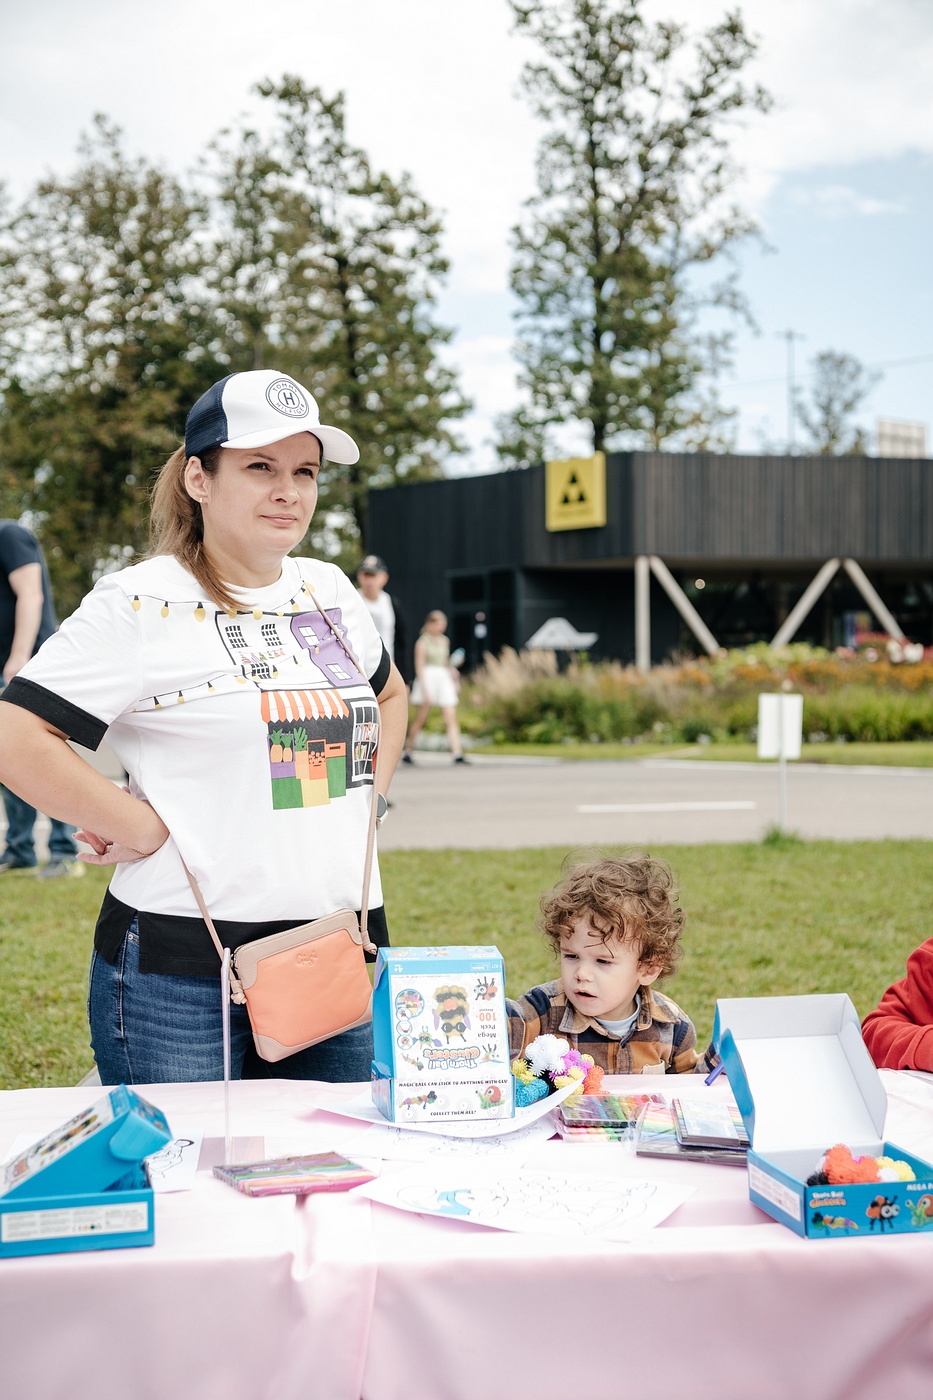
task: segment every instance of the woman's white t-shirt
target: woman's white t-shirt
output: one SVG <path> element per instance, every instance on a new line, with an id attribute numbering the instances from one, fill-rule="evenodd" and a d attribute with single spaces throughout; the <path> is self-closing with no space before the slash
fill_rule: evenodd
<path id="1" fill-rule="evenodd" d="M 388 676 L 388 659 L 370 616 L 349 579 L 332 564 L 286 557 L 278 583 L 259 590 L 233 590 L 240 607 L 227 613 L 205 599 L 196 580 L 171 556 L 162 556 L 105 576 L 23 670 L 5 697 L 34 711 L 79 742 L 96 748 L 104 734 L 129 775 L 131 792 L 148 800 L 172 833 L 163 848 L 144 859 L 116 867 L 111 894 L 134 911 L 199 918 L 178 854 L 194 872 L 213 918 L 245 924 L 312 919 L 343 907 L 360 908 L 378 715 L 376 696 Z M 314 604 L 311 589 L 361 665 L 358 671 Z M 369 905 L 381 905 L 379 871 L 374 862 Z"/>

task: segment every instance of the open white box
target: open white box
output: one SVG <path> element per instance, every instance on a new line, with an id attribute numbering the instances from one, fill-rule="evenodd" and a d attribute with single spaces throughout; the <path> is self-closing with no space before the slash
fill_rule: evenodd
<path id="1" fill-rule="evenodd" d="M 886 1094 L 863 1041 L 856 1009 L 846 994 L 724 999 L 717 1002 L 713 1036 L 752 1143 L 748 1155 L 749 1193 L 753 1203 L 799 1234 L 814 1238 L 845 1234 L 910 1232 L 933 1224 L 933 1166 L 884 1140 Z M 889 1156 L 909 1162 L 917 1181 L 808 1187 L 805 1180 L 816 1171 L 823 1152 L 841 1141 L 856 1155 Z"/>

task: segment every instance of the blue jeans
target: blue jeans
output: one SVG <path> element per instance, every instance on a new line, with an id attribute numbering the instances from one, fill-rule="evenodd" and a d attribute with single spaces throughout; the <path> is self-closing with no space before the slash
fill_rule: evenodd
<path id="1" fill-rule="evenodd" d="M 3 856 L 16 865 L 34 867 L 37 863 L 33 834 L 34 826 L 37 814 L 36 809 L 5 787 L 1 787 L 2 797 L 7 819 L 6 846 Z M 50 860 L 75 859 L 78 847 L 73 839 L 74 827 L 56 819 L 51 819 L 49 843 Z"/>
<path id="2" fill-rule="evenodd" d="M 139 937 L 134 919 L 113 966 L 94 952 L 91 964 L 88 1007 L 93 1052 L 104 1085 L 223 1080 L 222 1017 L 220 979 L 145 973 L 139 971 Z M 262 1062 L 252 1051 L 252 1034 L 246 1009 L 231 1002 L 231 1078 L 277 1078 L 353 1082 L 370 1080 L 373 1053 L 372 1028 L 367 1023 L 275 1063 Z"/>

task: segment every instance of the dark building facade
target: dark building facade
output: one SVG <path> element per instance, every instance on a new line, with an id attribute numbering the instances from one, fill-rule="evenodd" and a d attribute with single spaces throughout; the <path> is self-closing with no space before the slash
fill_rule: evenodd
<path id="1" fill-rule="evenodd" d="M 482 651 L 523 645 L 547 619 L 564 616 L 578 631 L 599 633 L 593 656 L 657 662 L 674 653 L 702 651 L 697 628 L 685 618 L 692 609 L 719 646 L 733 646 L 775 638 L 819 573 L 826 580 L 792 637 L 832 647 L 846 641 L 855 617 L 877 631 L 889 631 L 891 620 L 911 640 L 933 645 L 933 460 L 622 452 L 606 458 L 606 525 L 549 532 L 545 527 L 545 468 L 400 486 L 370 493 L 371 548 L 390 564 L 392 593 L 400 596 L 416 625 L 435 606 L 447 611 L 453 643 L 464 647 L 472 664 Z M 489 635 L 478 641 L 474 634 L 480 612 Z"/>

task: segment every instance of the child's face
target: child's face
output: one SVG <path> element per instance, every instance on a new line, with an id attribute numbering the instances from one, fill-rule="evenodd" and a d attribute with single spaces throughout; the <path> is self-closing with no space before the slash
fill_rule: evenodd
<path id="1" fill-rule="evenodd" d="M 591 1017 L 609 1020 L 623 1020 L 635 1011 L 635 995 L 639 988 L 650 984 L 658 977 L 660 968 L 640 965 L 638 947 L 615 936 L 604 942 L 600 932 L 592 926 L 588 915 L 584 914 L 574 920 L 571 933 L 562 939 L 560 952 L 562 985 L 570 1001 L 578 1010 Z"/>

